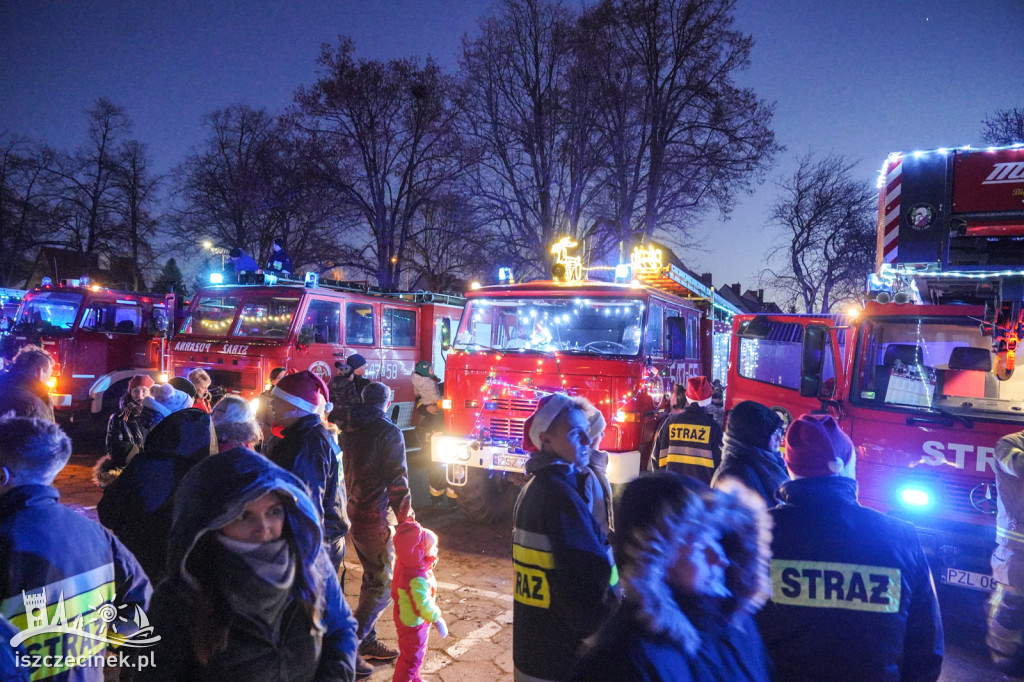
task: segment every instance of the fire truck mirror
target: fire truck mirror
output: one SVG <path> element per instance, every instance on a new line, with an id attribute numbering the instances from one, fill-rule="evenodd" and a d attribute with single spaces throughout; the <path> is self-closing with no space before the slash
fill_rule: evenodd
<path id="1" fill-rule="evenodd" d="M 451 320 L 448 318 L 442 318 L 441 323 L 441 335 L 440 342 L 442 351 L 448 351 L 451 347 Z"/>
<path id="2" fill-rule="evenodd" d="M 825 353 L 827 349 L 828 331 L 826 326 L 810 324 L 805 327 L 802 347 L 801 376 L 799 390 L 800 395 L 804 397 L 819 397 L 821 386 L 821 376 Z"/>

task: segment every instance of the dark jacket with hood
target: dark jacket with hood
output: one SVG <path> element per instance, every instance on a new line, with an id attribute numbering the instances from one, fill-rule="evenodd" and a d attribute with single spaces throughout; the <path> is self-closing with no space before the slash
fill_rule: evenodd
<path id="1" fill-rule="evenodd" d="M 346 508 L 346 491 L 339 464 L 340 449 L 334 438 L 322 425 L 318 414 L 309 414 L 283 429 L 281 438 L 276 438 L 269 443 L 266 454 L 269 459 L 296 476 L 305 483 L 317 512 L 323 519 L 325 541 L 335 555 L 340 551 L 341 542 L 349 529 L 349 521 Z"/>
<path id="2" fill-rule="evenodd" d="M 284 680 L 291 682 L 353 681 L 357 640 L 355 634 L 356 623 L 340 589 L 337 577 L 323 544 L 319 518 L 300 480 L 265 458 L 243 447 L 206 459 L 183 480 L 175 499 L 173 528 L 168 551 L 167 579 L 157 587 L 149 614 L 151 623 L 162 636 L 154 654 L 158 665 L 139 676 L 144 680 L 193 680 L 265 682 Z M 251 589 L 232 596 L 245 600 L 248 614 L 230 605 L 230 596 L 210 586 L 225 569 L 222 563 L 202 557 L 219 546 L 214 533 L 239 516 L 247 503 L 275 490 L 283 497 L 286 515 L 284 535 L 295 564 L 295 577 L 282 608 L 277 611 L 276 628 L 269 627 L 252 614 L 260 613 L 260 601 Z M 207 636 L 221 642 L 204 665 L 195 655 L 195 644 L 203 624 L 215 623 L 214 632 L 207 630 Z M 252 571 L 232 585 L 260 580 Z M 234 571 L 247 571 L 243 561 Z M 304 603 L 312 603 L 312 619 Z"/>
<path id="3" fill-rule="evenodd" d="M 723 443 L 722 460 L 711 482 L 711 486 L 717 488 L 724 477 L 732 477 L 737 479 L 764 499 L 770 509 L 778 504 L 775 494 L 779 487 L 790 479 L 782 454 L 757 447 L 744 442 L 727 433 L 724 437 Z"/>
<path id="4" fill-rule="evenodd" d="M 215 450 L 216 442 L 211 443 L 211 415 L 192 407 L 173 413 L 164 419 L 147 435 L 143 449 L 105 489 L 97 508 L 99 518 L 135 555 L 153 581 L 157 582 L 163 574 L 171 522 L 172 496 L 180 481 L 192 466 Z"/>
<path id="5" fill-rule="evenodd" d="M 675 550 L 656 546 L 655 534 L 646 538 L 647 550 L 637 557 L 622 553 L 624 603 L 601 630 L 594 646 L 581 658 L 572 679 L 581 682 L 768 682 L 772 667 L 752 616 L 763 604 L 769 594 L 768 574 L 770 523 L 766 510 L 752 493 L 732 483 L 724 487 L 734 494 L 708 493 L 709 508 L 701 514 L 701 521 L 719 529 L 719 542 L 729 562 L 724 575 L 729 597 L 698 597 L 673 590 L 666 577 L 677 557 Z"/>
<path id="6" fill-rule="evenodd" d="M 617 604 L 618 577 L 611 548 L 589 508 L 584 495 L 585 477 L 569 463 L 541 450 L 532 454 L 526 468 L 533 476 L 521 491 L 515 507 L 513 538 L 513 565 L 516 572 L 513 615 L 513 661 L 517 673 L 541 680 L 567 680 L 571 676 L 578 652 L 584 639 L 595 633 Z"/>
<path id="7" fill-rule="evenodd" d="M 105 442 L 107 455 L 100 459 L 94 467 L 94 479 L 99 487 L 104 488 L 116 478 L 127 463 L 142 449 L 148 429 L 144 428 L 140 419 L 143 408 L 140 402 L 133 401 L 127 392 L 121 399 L 119 411 L 111 415 L 108 421 Z"/>
<path id="8" fill-rule="evenodd" d="M 374 526 L 386 523 L 388 506 L 393 509 L 400 524 L 412 510 L 404 439 L 400 429 L 389 420 L 380 407 L 361 403 L 352 410 L 352 431 L 346 435 L 346 451 L 343 459 L 345 480 L 348 491 L 348 513 L 353 525 Z"/>
<path id="9" fill-rule="evenodd" d="M 59 493 L 55 488 L 45 485 L 23 485 L 12 489 L 0 496 L 0 612 L 22 630 L 27 627 L 23 593 L 38 594 L 44 586 L 47 605 L 54 606 L 63 592 L 66 623 L 70 626 L 81 614 L 86 622 L 97 617 L 95 610 L 100 604 L 111 603 L 122 613 L 133 614 L 136 606 L 147 609 L 152 591 L 150 582 L 132 553 L 107 530 L 93 521 L 59 503 Z M 106 645 L 72 635 L 49 632 L 31 637 L 25 643 L 25 649 L 29 654 L 48 655 L 67 654 L 74 645 L 83 653 L 101 650 Z M 103 667 L 75 667 L 68 670 L 62 661 L 55 669 L 56 674 L 46 679 L 103 682 Z"/>
<path id="10" fill-rule="evenodd" d="M 780 505 L 769 512 L 774 520 L 771 569 L 773 588 L 772 599 L 758 616 L 762 638 L 777 668 L 779 680 L 933 681 L 939 677 L 943 655 L 943 628 L 931 573 L 913 525 L 866 508 L 856 503 L 857 482 L 842 475 L 796 479 L 783 485 L 779 493 Z"/>
<path id="11" fill-rule="evenodd" d="M 10 411 L 14 412 L 16 416 L 37 418 L 52 422 L 55 421 L 54 409 L 50 399 L 48 387 L 34 378 L 12 370 L 0 376 L 0 414 L 4 414 Z"/>

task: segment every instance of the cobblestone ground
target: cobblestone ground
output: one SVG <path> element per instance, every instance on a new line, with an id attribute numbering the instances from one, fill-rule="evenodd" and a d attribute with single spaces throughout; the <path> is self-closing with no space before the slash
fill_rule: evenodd
<path id="1" fill-rule="evenodd" d="M 434 509 L 427 501 L 425 479 L 414 465 L 412 473 L 414 506 L 419 522 L 438 533 L 440 540 L 439 562 L 435 572 L 438 583 L 438 602 L 449 626 L 449 636 L 443 640 L 432 629 L 422 671 L 424 680 L 447 682 L 483 682 L 512 681 L 512 570 L 510 561 L 511 527 L 467 524 L 456 511 Z M 58 477 L 55 485 L 61 492 L 61 502 L 96 520 L 95 507 L 100 498 L 100 492 L 91 479 L 91 468 L 97 457 L 93 455 L 75 455 Z M 347 560 L 346 597 L 352 608 L 356 604 L 362 570 L 357 561 Z M 381 616 L 378 626 L 378 637 L 389 646 L 398 647 L 390 606 Z M 366 678 L 372 682 L 383 682 L 392 678 L 393 664 L 379 663 L 373 676 Z"/>

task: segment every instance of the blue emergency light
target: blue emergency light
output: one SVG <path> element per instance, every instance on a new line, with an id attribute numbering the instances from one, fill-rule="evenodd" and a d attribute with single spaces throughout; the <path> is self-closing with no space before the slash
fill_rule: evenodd
<path id="1" fill-rule="evenodd" d="M 503 267 L 498 269 L 498 278 L 500 282 L 505 283 L 513 283 L 513 273 L 512 268 L 508 267 Z"/>
<path id="2" fill-rule="evenodd" d="M 209 280 L 210 284 L 223 284 L 223 277 L 222 273 L 214 272 L 209 275 Z"/>
<path id="3" fill-rule="evenodd" d="M 615 282 L 628 282 L 631 278 L 631 265 L 626 263 L 620 263 L 615 266 Z"/>
<path id="4" fill-rule="evenodd" d="M 310 288 L 317 288 L 319 281 L 319 275 L 315 272 L 307 272 L 304 279 L 305 287 Z"/>
<path id="5" fill-rule="evenodd" d="M 918 487 L 911 487 L 907 486 L 900 490 L 899 494 L 899 498 L 905 506 L 918 510 L 923 510 L 931 506 L 932 498 L 931 494 L 928 490 Z"/>

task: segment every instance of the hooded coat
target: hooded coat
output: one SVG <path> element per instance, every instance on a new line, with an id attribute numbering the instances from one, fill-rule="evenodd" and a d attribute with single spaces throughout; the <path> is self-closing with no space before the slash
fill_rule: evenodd
<path id="1" fill-rule="evenodd" d="M 193 407 L 173 413 L 158 423 L 146 437 L 143 450 L 133 458 L 118 477 L 105 488 L 97 509 L 99 520 L 117 536 L 135 555 L 151 579 L 156 583 L 163 574 L 171 525 L 171 513 L 174 491 L 189 469 L 216 449 L 216 441 L 211 439 L 212 429 L 211 415 Z"/>
<path id="2" fill-rule="evenodd" d="M 344 475 L 348 493 L 348 513 L 353 525 L 374 526 L 386 523 L 388 507 L 393 509 L 400 524 L 412 510 L 404 439 L 401 430 L 390 421 L 381 408 L 367 404 L 359 404 L 353 408 L 351 418 L 352 431 L 346 434 L 346 451 L 343 459 Z"/>
<path id="3" fill-rule="evenodd" d="M 770 520 L 763 505 L 748 491 L 735 484 L 726 486 L 733 494 L 707 493 L 709 508 L 701 513 L 701 522 L 716 527 L 729 564 L 724 575 L 729 598 L 699 598 L 673 590 L 665 579 L 677 552 L 665 547 L 649 546 L 642 560 L 623 556 L 623 604 L 597 635 L 595 645 L 580 659 L 572 680 L 580 682 L 733 682 L 746 681 L 769 682 L 771 665 L 752 616 L 768 598 L 767 569 L 769 554 Z"/>
<path id="4" fill-rule="evenodd" d="M 25 375 L 12 370 L 0 376 L 0 415 L 13 410 L 16 416 L 37 418 L 52 422 L 55 421 L 54 409 L 50 399 L 48 387 L 30 376 Z"/>
<path id="5" fill-rule="evenodd" d="M 722 460 L 711 481 L 711 487 L 717 488 L 724 477 L 733 477 L 761 496 L 770 509 L 778 504 L 775 494 L 779 487 L 790 478 L 781 454 L 746 443 L 727 433 L 723 440 Z"/>
<path id="6" fill-rule="evenodd" d="M 173 527 L 168 550 L 167 577 L 154 594 L 149 614 L 152 626 L 162 635 L 155 652 L 156 667 L 138 676 L 144 680 L 195 680 L 264 682 L 345 681 L 353 680 L 356 651 L 355 623 L 323 544 L 319 517 L 299 479 L 253 451 L 238 448 L 207 459 L 184 479 L 175 498 Z M 205 588 L 201 573 L 214 574 L 220 568 L 200 559 L 201 547 L 215 541 L 212 534 L 240 515 L 248 503 L 276 490 L 285 500 L 286 529 L 284 534 L 296 563 L 295 578 L 275 636 L 249 618 L 225 607 Z M 201 615 L 215 603 L 223 606 L 212 614 L 227 628 L 220 648 L 212 654 L 204 666 L 196 657 L 194 648 Z M 312 621 L 303 603 L 313 603 Z"/>
<path id="7" fill-rule="evenodd" d="M 112 482 L 126 465 L 143 447 L 147 430 L 142 425 L 140 418 L 143 409 L 141 403 L 132 400 L 127 392 L 121 399 L 119 411 L 111 415 L 108 421 L 105 441 L 107 454 L 97 462 L 93 469 L 95 481 L 100 488 L 104 488 Z"/>

